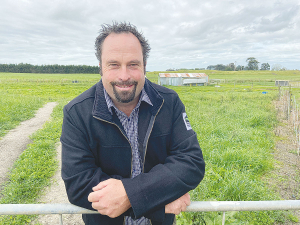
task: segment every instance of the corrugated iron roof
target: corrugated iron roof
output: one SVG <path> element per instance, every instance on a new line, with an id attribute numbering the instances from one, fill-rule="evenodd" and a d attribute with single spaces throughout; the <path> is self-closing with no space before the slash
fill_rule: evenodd
<path id="1" fill-rule="evenodd" d="M 162 77 L 195 77 L 193 78 L 202 77 L 207 77 L 209 76 L 204 73 L 159 73 L 159 76 Z"/>

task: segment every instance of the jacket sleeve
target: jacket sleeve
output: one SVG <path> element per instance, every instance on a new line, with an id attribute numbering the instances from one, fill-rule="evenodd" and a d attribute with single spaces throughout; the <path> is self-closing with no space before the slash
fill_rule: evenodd
<path id="1" fill-rule="evenodd" d="M 200 147 L 198 142 L 196 133 L 190 128 L 189 123 L 185 115 L 185 108 L 178 96 L 173 108 L 171 135 L 167 150 L 168 154 L 163 164 L 159 164 L 155 166 L 147 173 L 143 173 L 132 179 L 122 179 L 122 181 L 132 206 L 133 212 L 136 218 L 138 218 L 150 212 L 164 208 L 165 205 L 177 199 L 197 186 L 204 177 L 205 165 Z"/>
<path id="2" fill-rule="evenodd" d="M 64 110 L 64 115 L 61 138 L 62 148 L 62 167 L 61 174 L 64 181 L 69 201 L 73 204 L 92 210 L 94 210 L 88 200 L 88 195 L 92 192 L 92 188 L 97 185 L 102 181 L 112 178 L 121 180 L 123 178 L 118 175 L 114 175 L 110 176 L 105 173 L 96 165 L 95 158 L 96 158 L 89 149 L 90 147 L 85 133 L 76 122 L 79 119 L 73 119 L 71 115 L 65 107 Z M 158 221 L 162 221 L 164 218 L 164 207 L 161 207 L 160 209 L 147 214 L 147 218 Z M 132 208 L 123 214 L 124 215 L 133 216 Z"/>
<path id="3" fill-rule="evenodd" d="M 92 192 L 92 188 L 101 182 L 109 178 L 122 179 L 122 176 L 109 176 L 102 171 L 101 168 L 97 167 L 95 161 L 95 157 L 90 150 L 89 146 L 85 132 L 81 130 L 65 107 L 64 110 L 64 117 L 63 122 L 61 139 L 62 147 L 62 167 L 61 174 L 64 181 L 69 201 L 73 204 L 89 209 L 94 210 L 88 200 L 88 195 Z"/>

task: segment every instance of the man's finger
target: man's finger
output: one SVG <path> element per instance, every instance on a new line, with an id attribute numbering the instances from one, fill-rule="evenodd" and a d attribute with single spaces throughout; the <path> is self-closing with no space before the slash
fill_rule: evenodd
<path id="1" fill-rule="evenodd" d="M 185 202 L 188 207 L 191 203 L 191 202 L 189 197 L 188 200 Z"/>
<path id="2" fill-rule="evenodd" d="M 181 209 L 181 212 L 186 211 L 186 209 L 187 205 L 183 205 Z"/>
<path id="3" fill-rule="evenodd" d="M 99 183 L 99 184 L 92 188 L 93 191 L 97 191 L 102 189 L 107 186 L 107 184 L 109 180 L 105 180 L 107 181 L 103 181 Z"/>
<path id="4" fill-rule="evenodd" d="M 184 196 L 184 202 L 187 206 L 191 204 L 190 197 L 189 193 L 186 193 Z"/>
<path id="5" fill-rule="evenodd" d="M 91 192 L 88 196 L 88 201 L 91 202 L 98 202 L 99 200 L 99 196 L 100 198 L 99 193 L 96 192 L 98 191 L 95 192 Z"/>

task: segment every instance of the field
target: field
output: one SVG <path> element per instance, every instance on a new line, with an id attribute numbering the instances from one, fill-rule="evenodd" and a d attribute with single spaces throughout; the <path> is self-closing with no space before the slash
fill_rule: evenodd
<path id="1" fill-rule="evenodd" d="M 205 177 L 198 187 L 190 193 L 193 201 L 217 200 L 222 201 L 267 200 L 281 199 L 275 188 L 261 178 L 271 176 L 274 169 L 274 151 L 276 138 L 274 130 L 278 123 L 274 102 L 278 99 L 278 88 L 274 86 L 274 80 L 290 80 L 296 83 L 300 80 L 300 71 L 228 71 L 186 71 L 190 72 L 204 72 L 208 74 L 210 79 L 220 79 L 219 87 L 212 85 L 200 87 L 169 87 L 176 91 L 184 103 L 192 126 L 197 134 L 207 167 Z M 100 79 L 100 75 L 78 74 L 65 75 L 43 74 L 10 74 L 0 73 L 0 110 L 1 114 L 0 127 L 0 137 L 15 126 L 21 121 L 33 116 L 33 111 L 46 102 L 55 101 L 59 103 L 53 115 L 52 121 L 33 137 L 33 144 L 25 151 L 16 164 L 11 174 L 10 181 L 2 193 L 1 203 L 25 203 L 34 202 L 38 194 L 42 192 L 43 186 L 48 185 L 47 181 L 55 169 L 54 146 L 60 135 L 60 130 L 62 119 L 61 108 L 70 100 L 90 87 Z M 234 212 L 226 214 L 226 224 L 270 224 L 284 222 L 288 220 L 298 221 L 290 212 L 268 211 L 260 212 Z M 222 213 L 182 213 L 177 219 L 178 224 L 199 224 L 199 221 L 208 224 L 220 224 Z M 37 151 L 43 147 L 48 157 L 46 162 L 52 166 L 39 165 L 39 155 L 30 153 Z M 300 88 L 292 88 L 292 93 L 299 104 L 300 101 Z M 30 217 L 12 217 L 4 220 L 16 220 L 20 225 L 22 221 L 29 221 Z M 156 83 L 158 72 L 149 72 L 146 77 Z M 36 170 L 36 165 L 40 166 L 40 173 L 33 177 L 30 168 Z M 35 166 L 25 166 L 29 161 L 35 161 Z M 29 186 L 33 184 L 37 187 L 33 193 Z M 19 185 L 21 189 L 13 189 Z"/>

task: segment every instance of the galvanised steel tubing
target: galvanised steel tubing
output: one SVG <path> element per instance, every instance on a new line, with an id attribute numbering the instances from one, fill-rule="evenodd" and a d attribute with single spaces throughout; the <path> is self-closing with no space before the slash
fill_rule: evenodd
<path id="1" fill-rule="evenodd" d="M 20 214 L 18 215 L 33 214 L 96 214 L 99 212 L 90 210 L 70 204 L 71 203 L 66 203 L 62 204 L 0 204 L 0 215 L 15 215 Z"/>
<path id="2" fill-rule="evenodd" d="M 222 211 L 222 212 L 229 211 L 251 211 L 274 210 L 300 210 L 300 200 L 280 200 L 278 201 L 202 201 L 198 201 L 192 202 L 190 206 L 188 206 L 186 211 L 191 212 L 195 212 Z M 69 203 L 63 204 L 0 204 L 0 215 L 35 214 L 96 214 L 99 212 L 90 210 L 73 205 Z"/>
<path id="3" fill-rule="evenodd" d="M 201 211 L 203 212 L 220 211 L 224 212 L 225 211 L 252 211 L 275 210 L 300 210 L 300 200 L 280 200 L 276 201 L 204 201 L 192 202 L 190 206 L 188 206 L 186 211 L 193 212 Z"/>

